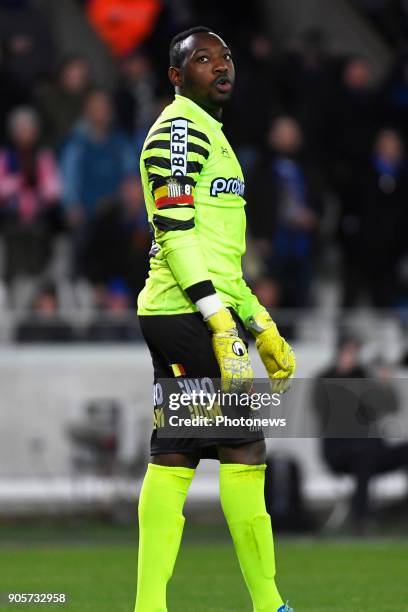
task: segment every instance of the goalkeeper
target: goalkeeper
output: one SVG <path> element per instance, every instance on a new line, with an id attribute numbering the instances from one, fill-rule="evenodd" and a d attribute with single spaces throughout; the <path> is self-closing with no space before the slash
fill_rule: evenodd
<path id="1" fill-rule="evenodd" d="M 207 28 L 197 27 L 179 34 L 171 41 L 169 77 L 175 89 L 175 100 L 166 107 L 149 132 L 141 156 L 141 173 L 148 216 L 154 232 L 150 272 L 145 287 L 138 298 L 138 312 L 143 333 L 151 353 L 155 379 L 183 376 L 188 378 L 221 377 L 223 389 L 231 389 L 243 379 L 252 379 L 252 370 L 245 343 L 245 327 L 255 336 L 258 351 L 273 382 L 289 378 L 295 370 L 294 355 L 264 308 L 242 279 L 241 258 L 245 250 L 244 178 L 238 161 L 222 130 L 222 108 L 231 96 L 234 80 L 234 66 L 230 50 L 220 37 Z M 288 612 L 275 583 L 274 549 L 270 518 L 265 509 L 264 494 L 265 444 L 262 433 L 247 439 L 168 439 L 158 436 L 156 427 L 151 438 L 151 459 L 144 479 L 139 502 L 139 560 L 135 612 L 166 612 L 166 585 L 172 574 L 182 535 L 184 520 L 182 512 L 187 493 L 201 457 L 214 457 L 220 461 L 220 498 L 244 578 L 252 599 L 254 612 Z"/>

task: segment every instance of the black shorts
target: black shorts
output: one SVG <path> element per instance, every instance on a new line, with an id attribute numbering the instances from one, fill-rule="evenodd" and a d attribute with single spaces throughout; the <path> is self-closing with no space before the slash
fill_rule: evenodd
<path id="1" fill-rule="evenodd" d="M 154 372 L 154 380 L 173 378 L 175 374 L 171 366 L 177 363 L 181 368 L 182 376 L 195 379 L 208 377 L 214 379 L 220 379 L 220 371 L 213 350 L 211 342 L 211 335 L 200 313 L 187 313 L 189 314 L 143 316 L 139 317 L 142 332 L 151 354 Z M 263 431 L 257 433 L 251 432 L 251 436 L 240 438 L 159 438 L 154 428 L 151 439 L 151 455 L 175 453 L 194 454 L 202 458 L 217 458 L 217 445 L 234 447 L 264 439 Z M 241 321 L 235 312 L 231 311 L 237 326 L 240 337 L 246 342 L 246 332 Z"/>

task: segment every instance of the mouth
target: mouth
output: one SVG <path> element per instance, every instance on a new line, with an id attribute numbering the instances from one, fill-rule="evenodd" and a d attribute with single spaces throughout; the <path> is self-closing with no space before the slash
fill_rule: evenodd
<path id="1" fill-rule="evenodd" d="M 217 90 L 222 93 L 227 93 L 231 91 L 232 87 L 232 83 L 228 76 L 219 76 L 214 82 L 214 84 Z"/>

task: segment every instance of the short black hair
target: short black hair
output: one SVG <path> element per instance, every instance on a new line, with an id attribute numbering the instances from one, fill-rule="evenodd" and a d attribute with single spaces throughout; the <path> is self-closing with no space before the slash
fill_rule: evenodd
<path id="1" fill-rule="evenodd" d="M 180 67 L 184 59 L 184 55 L 182 52 L 182 43 L 190 36 L 197 33 L 213 33 L 213 30 L 207 27 L 203 26 L 196 26 L 183 31 L 174 36 L 170 44 L 169 51 L 170 61 L 170 65 L 176 67 Z"/>

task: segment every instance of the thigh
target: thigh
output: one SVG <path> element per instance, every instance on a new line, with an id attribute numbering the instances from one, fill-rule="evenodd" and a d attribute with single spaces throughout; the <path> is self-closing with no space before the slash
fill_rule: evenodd
<path id="1" fill-rule="evenodd" d="M 151 353 L 154 371 L 154 378 L 172 378 L 176 376 L 196 378 L 207 377 L 219 377 L 220 373 L 212 348 L 210 333 L 200 313 L 190 313 L 188 314 L 157 316 L 143 316 L 139 317 L 142 332 Z"/>
<path id="2" fill-rule="evenodd" d="M 248 465 L 257 465 L 265 463 L 266 459 L 266 446 L 263 438 L 256 441 L 251 441 L 247 442 L 231 440 L 229 444 L 218 444 L 217 447 L 218 456 L 220 463 L 224 464 L 228 463 L 229 464 L 234 463 Z"/>
<path id="3" fill-rule="evenodd" d="M 161 452 L 157 454 L 152 453 L 152 463 L 158 465 L 169 467 L 184 467 L 194 469 L 198 466 L 200 459 L 200 454 L 197 450 L 193 451 L 189 452 L 177 452 L 167 453 Z"/>

